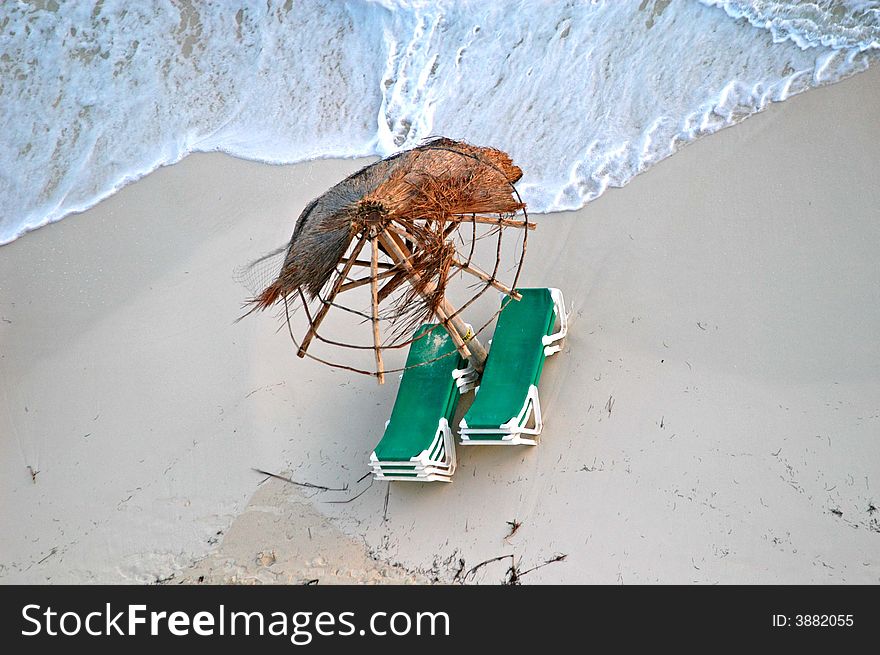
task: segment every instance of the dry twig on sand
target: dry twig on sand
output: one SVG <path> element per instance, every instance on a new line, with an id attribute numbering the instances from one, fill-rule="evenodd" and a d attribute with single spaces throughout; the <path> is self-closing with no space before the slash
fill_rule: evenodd
<path id="1" fill-rule="evenodd" d="M 348 491 L 348 484 L 341 488 L 333 488 L 306 482 L 298 482 L 284 476 L 252 467 L 254 471 L 267 476 L 281 480 L 290 484 L 307 488 L 323 491 Z"/>

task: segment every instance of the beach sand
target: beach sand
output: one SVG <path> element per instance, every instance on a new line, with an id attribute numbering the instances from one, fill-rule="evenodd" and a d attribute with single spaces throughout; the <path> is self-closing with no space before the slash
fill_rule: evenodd
<path id="1" fill-rule="evenodd" d="M 877 164 L 880 159 L 880 69 L 806 93 L 692 145 L 578 212 L 533 217 L 539 226 L 530 239 L 522 286 L 560 286 L 573 315 L 564 351 L 547 362 L 540 390 L 547 423 L 539 446 L 502 449 L 459 448 L 459 468 L 451 485 L 359 482 L 394 401 L 396 378 L 383 385 L 295 357 L 286 332 L 270 313 L 235 322 L 248 292 L 234 280 L 234 269 L 286 242 L 305 203 L 366 161 L 324 161 L 275 168 L 215 154 L 194 155 L 135 182 L 89 211 L 36 231 L 0 249 L 0 440 L 3 455 L 0 476 L 0 578 L 1 582 L 503 582 L 513 562 L 521 573 L 564 554 L 565 558 L 524 574 L 522 583 L 877 583 L 880 579 L 880 290 Z M 346 491 L 319 491 L 268 478 L 252 468 L 285 474 L 292 479 Z M 466 574 L 483 560 L 509 557 Z"/>

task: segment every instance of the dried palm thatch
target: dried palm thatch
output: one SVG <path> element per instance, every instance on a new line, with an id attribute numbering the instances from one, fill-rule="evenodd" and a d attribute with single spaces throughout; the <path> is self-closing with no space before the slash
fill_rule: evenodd
<path id="1" fill-rule="evenodd" d="M 304 307 L 310 327 L 298 347 L 298 356 L 305 356 L 314 338 L 333 345 L 375 350 L 377 371 L 365 371 L 319 359 L 329 364 L 383 378 L 382 349 L 401 347 L 411 342 L 399 338 L 416 324 L 435 316 L 454 339 L 459 351 L 481 369 L 486 352 L 458 314 L 491 286 L 517 298 L 514 289 L 523 259 L 520 255 L 513 283 L 508 286 L 498 280 L 502 230 L 508 227 L 532 229 L 514 185 L 523 174 L 506 153 L 440 137 L 359 170 L 310 203 L 300 214 L 278 275 L 251 300 L 252 311 L 283 303 L 288 320 L 291 305 Z M 331 307 L 344 309 L 373 323 L 373 344 L 367 347 L 324 339 L 317 331 Z M 446 299 L 447 284 L 457 272 L 469 273 L 480 281 L 480 290 L 460 309 L 452 308 Z M 499 237 L 494 271 L 482 271 L 472 260 L 478 225 Z M 342 306 L 337 299 L 338 294 L 370 284 L 372 309 L 368 314 Z M 458 253 L 455 238 L 464 225 L 472 231 L 469 254 Z M 391 324 L 392 340 L 381 342 L 379 325 L 383 320 Z M 351 271 L 368 268 L 369 276 L 355 278 Z M 358 258 L 366 247 L 370 255 Z"/>

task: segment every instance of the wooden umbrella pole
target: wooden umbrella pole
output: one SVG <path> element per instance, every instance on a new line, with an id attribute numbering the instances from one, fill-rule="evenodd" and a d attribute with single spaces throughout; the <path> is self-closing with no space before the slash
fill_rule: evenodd
<path id="1" fill-rule="evenodd" d="M 487 356 L 487 352 L 480 342 L 457 313 L 454 307 L 444 298 L 436 309 L 437 314 L 449 333 L 463 357 L 467 358 L 475 369 L 479 371 L 483 370 Z M 379 236 L 381 241 L 397 264 L 405 268 L 410 274 L 415 282 L 421 278 L 412 265 L 404 247 L 398 240 L 394 234 L 385 232 Z M 428 294 L 436 287 L 432 284 L 425 290 L 424 295 Z"/>
<path id="2" fill-rule="evenodd" d="M 378 273 L 378 259 L 379 253 L 377 237 L 371 237 L 371 273 L 372 321 L 374 348 L 377 370 L 377 377 L 380 384 L 384 384 L 384 370 L 381 347 L 379 328 Z"/>

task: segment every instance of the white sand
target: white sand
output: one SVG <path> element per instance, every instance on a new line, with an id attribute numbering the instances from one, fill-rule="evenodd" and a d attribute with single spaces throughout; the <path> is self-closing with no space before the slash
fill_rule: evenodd
<path id="1" fill-rule="evenodd" d="M 877 164 L 880 159 L 880 71 L 873 70 L 831 87 L 810 91 L 690 147 L 580 212 L 538 217 L 522 284 L 560 286 L 575 312 L 564 352 L 547 362 L 541 389 L 548 423 L 538 448 L 459 449 L 460 467 L 451 486 L 394 484 L 385 509 L 387 486 L 378 482 L 351 504 L 327 504 L 366 488 L 360 478 L 392 405 L 395 388 L 297 359 L 270 314 L 233 323 L 246 292 L 232 279 L 233 268 L 285 242 L 304 203 L 364 162 L 322 162 L 274 168 L 214 155 L 193 156 L 129 186 L 89 212 L 35 232 L 0 249 L 0 448 L 0 580 L 7 582 L 149 581 L 158 579 L 262 581 L 444 581 L 490 557 L 512 553 L 523 571 L 561 553 L 568 558 L 528 574 L 522 582 L 877 583 L 880 575 L 880 485 L 880 287 Z M 295 479 L 329 486 L 350 485 L 352 491 L 316 493 L 306 502 L 298 489 L 277 480 L 265 482 L 243 512 L 262 479 L 251 467 L 288 472 Z M 500 582 L 510 564 L 503 560 L 470 576 L 476 582 Z M 504 540 L 513 519 L 522 524 L 512 539 Z"/>

